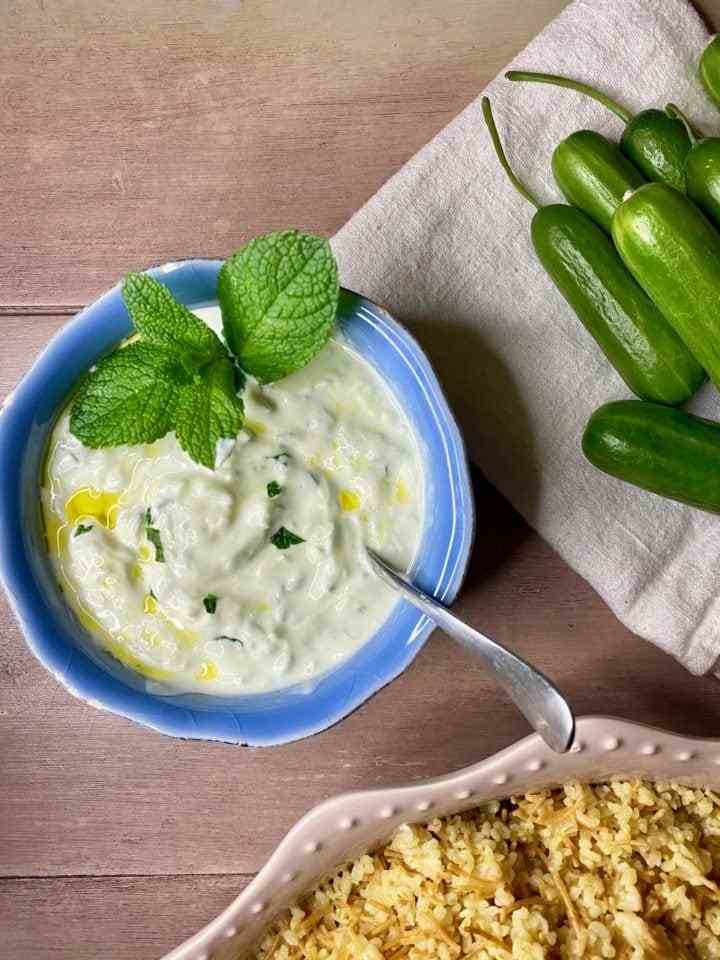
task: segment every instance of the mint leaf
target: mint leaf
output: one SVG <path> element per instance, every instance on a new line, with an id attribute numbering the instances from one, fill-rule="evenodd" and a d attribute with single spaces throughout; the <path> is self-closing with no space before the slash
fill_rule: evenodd
<path id="1" fill-rule="evenodd" d="M 225 357 L 214 361 L 203 369 L 193 382 L 180 389 L 175 420 L 175 428 L 178 441 L 183 449 L 196 461 L 211 469 L 215 466 L 217 444 L 220 439 L 235 437 L 243 424 L 243 402 L 236 396 L 233 364 Z"/>
<path id="2" fill-rule="evenodd" d="M 152 526 L 152 518 L 151 509 L 148 507 L 145 514 L 145 531 L 147 539 L 153 544 L 155 551 L 155 558 L 156 562 L 165 563 L 164 551 L 160 532 L 156 527 Z"/>
<path id="3" fill-rule="evenodd" d="M 293 533 L 282 525 L 270 539 L 271 543 L 279 549 L 283 550 L 306 541 L 304 539 Z"/>
<path id="4" fill-rule="evenodd" d="M 281 494 L 283 488 L 276 481 L 272 481 L 267 484 L 267 494 L 269 498 L 273 498 Z"/>
<path id="5" fill-rule="evenodd" d="M 134 342 L 101 360 L 94 371 L 90 372 L 81 385 L 72 405 L 69 430 L 86 446 L 93 448 L 110 447 L 125 444 L 150 443 L 165 435 L 173 426 L 179 386 L 188 380 L 188 374 L 167 351 L 143 342 Z"/>
<path id="6" fill-rule="evenodd" d="M 93 525 L 87 525 L 79 523 L 75 529 L 73 536 L 74 538 L 87 533 L 93 529 Z"/>
<path id="7" fill-rule="evenodd" d="M 213 594 L 209 594 L 204 597 L 203 602 L 205 609 L 208 614 L 215 614 L 217 607 L 218 597 Z"/>
<path id="8" fill-rule="evenodd" d="M 217 441 L 222 437 L 234 437 L 242 425 L 243 406 L 235 393 L 242 376 L 230 359 L 224 344 L 206 324 L 175 299 L 164 285 L 146 274 L 130 273 L 123 282 L 123 297 L 140 338 L 102 360 L 81 385 L 71 410 L 70 429 L 87 447 L 101 447 L 152 442 L 174 429 L 181 447 L 196 461 L 214 469 Z M 164 561 L 159 532 L 146 519 L 147 535 L 156 547 L 156 559 Z"/>
<path id="9" fill-rule="evenodd" d="M 124 280 L 122 290 L 123 299 L 136 329 L 145 343 L 151 343 L 172 351 L 178 358 L 192 367 L 200 366 L 220 357 L 226 356 L 227 351 L 219 338 L 206 324 L 186 307 L 175 300 L 167 287 L 147 274 L 139 273 L 129 273 Z"/>
<path id="10" fill-rule="evenodd" d="M 339 289 L 337 266 L 329 244 L 325 239 L 291 230 L 261 236 L 251 241 L 228 260 L 221 269 L 218 281 L 218 292 L 226 341 L 243 368 L 263 383 L 273 382 L 304 366 L 320 351 L 329 338 L 336 317 Z"/>
<path id="11" fill-rule="evenodd" d="M 235 436 L 243 423 L 243 403 L 236 395 L 245 377 L 215 333 L 172 295 L 164 285 L 147 274 L 131 273 L 125 279 L 121 293 L 140 339 L 104 358 L 82 383 L 71 408 L 70 431 L 87 446 L 95 448 L 152 442 L 174 429 L 180 446 L 196 461 L 214 470 L 218 440 Z M 242 366 L 262 382 L 274 381 L 307 364 L 319 351 L 330 336 L 337 309 L 339 291 L 337 267 L 329 244 L 322 238 L 288 231 L 257 238 L 237 253 L 222 268 L 218 283 L 225 333 Z M 158 532 L 148 521 L 147 530 L 161 561 L 162 548 Z M 278 483 L 268 485 L 268 497 L 278 496 L 282 489 Z"/>

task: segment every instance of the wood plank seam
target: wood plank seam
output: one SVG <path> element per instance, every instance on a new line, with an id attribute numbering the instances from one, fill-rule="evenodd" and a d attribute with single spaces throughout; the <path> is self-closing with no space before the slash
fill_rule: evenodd
<path id="1" fill-rule="evenodd" d="M 12 315 L 25 317 L 40 316 L 67 315 L 71 316 L 77 313 L 83 309 L 85 305 L 31 305 L 0 305 L 0 316 Z"/>
<path id="2" fill-rule="evenodd" d="M 95 879 L 100 881 L 123 880 L 149 880 L 153 881 L 174 880 L 197 880 L 218 878 L 227 879 L 234 879 L 249 882 L 256 877 L 258 873 L 222 873 L 203 872 L 199 873 L 143 874 L 135 873 L 98 874 L 94 873 L 84 874 L 37 874 L 0 876 L 0 885 L 11 882 L 44 881 L 50 883 L 60 880 L 71 881 L 85 881 L 89 879 Z"/>

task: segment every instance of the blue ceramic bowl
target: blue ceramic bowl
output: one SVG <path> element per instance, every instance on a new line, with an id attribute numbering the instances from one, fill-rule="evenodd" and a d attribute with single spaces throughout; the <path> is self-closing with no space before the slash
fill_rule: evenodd
<path id="1" fill-rule="evenodd" d="M 250 745 L 278 744 L 311 735 L 342 719 L 405 669 L 431 632 L 432 624 L 405 601 L 399 601 L 380 630 L 347 661 L 320 679 L 309 693 L 292 687 L 272 693 L 230 697 L 156 692 L 144 679 L 98 648 L 79 624 L 58 587 L 45 547 L 38 483 L 47 440 L 55 418 L 76 381 L 103 354 L 129 333 L 131 326 L 118 285 L 79 314 L 54 337 L 5 404 L 0 419 L 0 574 L 31 651 L 69 691 L 83 700 L 173 736 L 210 739 Z M 427 358 L 407 331 L 382 309 L 357 295 L 346 295 L 339 320 L 344 335 L 388 383 L 404 409 L 420 439 L 426 471 L 425 527 L 413 577 L 424 590 L 449 604 L 455 597 L 466 569 L 474 531 L 474 510 L 463 441 Z M 167 265 L 148 271 L 167 285 L 177 299 L 194 308 L 215 302 L 219 261 L 192 260 Z"/>

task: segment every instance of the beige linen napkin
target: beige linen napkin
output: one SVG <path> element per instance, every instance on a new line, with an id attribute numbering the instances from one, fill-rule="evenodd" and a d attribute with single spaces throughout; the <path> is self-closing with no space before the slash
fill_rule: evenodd
<path id="1" fill-rule="evenodd" d="M 386 305 L 407 324 L 427 350 L 459 419 L 473 461 L 556 550 L 590 582 L 627 626 L 673 655 L 695 674 L 711 670 L 720 655 L 720 519 L 664 500 L 604 476 L 583 460 L 580 438 L 589 413 L 605 401 L 630 395 L 537 263 L 528 240 L 532 208 L 512 190 L 493 156 L 478 98 L 384 186 L 333 239 L 344 285 Z M 682 0 L 576 0 L 514 60 L 512 66 L 566 74 L 599 85 L 634 111 L 676 100 L 705 131 L 720 133 L 720 114 L 705 97 L 697 79 L 696 64 L 709 35 L 694 9 Z M 513 84 L 499 76 L 487 88 L 508 153 L 519 174 L 549 203 L 560 198 L 549 171 L 552 149 L 568 133 L 586 126 L 617 138 L 622 124 L 605 109 L 578 94 L 547 86 Z M 693 402 L 693 410 L 720 420 L 720 397 L 707 385 Z M 482 550 L 483 516 L 479 514 L 477 549 Z"/>

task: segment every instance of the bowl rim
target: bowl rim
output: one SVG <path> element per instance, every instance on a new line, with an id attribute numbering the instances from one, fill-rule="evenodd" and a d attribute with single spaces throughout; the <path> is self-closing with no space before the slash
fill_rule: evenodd
<path id="1" fill-rule="evenodd" d="M 196 710 L 191 702 L 179 706 L 152 690 L 134 690 L 116 677 L 119 687 L 106 690 L 96 675 L 91 683 L 79 668 L 74 647 L 60 656 L 40 624 L 47 612 L 41 609 L 44 594 L 34 574 L 29 545 L 23 535 L 21 562 L 16 563 L 18 540 L 9 534 L 12 522 L 8 501 L 19 494 L 13 489 L 8 497 L 0 496 L 0 578 L 27 645 L 44 667 L 75 697 L 99 709 L 103 709 L 167 735 L 258 746 L 286 743 L 317 733 L 342 720 L 405 670 L 435 627 L 425 618 L 418 618 L 411 635 L 413 642 L 406 644 L 390 669 L 365 670 L 360 682 L 350 682 L 348 694 L 331 703 L 319 716 L 306 718 L 300 709 L 298 721 L 270 724 L 267 732 L 244 729 L 231 707 L 219 696 Z M 384 308 L 357 294 L 356 315 L 366 311 L 386 340 L 390 339 L 382 328 L 397 336 L 400 347 L 393 346 L 416 377 L 420 374 L 431 390 L 432 401 L 443 418 L 437 429 L 450 445 L 453 465 L 447 468 L 455 472 L 459 521 L 456 561 L 447 578 L 444 601 L 452 602 L 466 574 L 475 533 L 475 514 L 467 457 L 462 435 L 429 359 L 410 332 Z M 63 324 L 42 349 L 26 373 L 6 397 L 0 409 L 0 475 L 16 478 L 21 468 L 8 466 L 11 458 L 22 459 L 29 441 L 17 441 L 17 421 L 24 417 L 32 422 L 32 413 L 37 407 L 44 382 L 57 370 L 61 353 L 82 329 L 98 334 L 106 317 L 116 310 L 121 285 L 119 281 Z M 161 280 L 192 283 L 216 274 L 223 261 L 209 258 L 193 258 L 160 264 L 145 271 Z M 217 298 L 187 298 L 194 308 L 217 302 Z M 392 616 L 402 607 L 395 605 Z"/>
<path id="2" fill-rule="evenodd" d="M 367 825 L 364 835 L 376 838 L 361 845 L 368 850 L 404 823 L 423 822 L 469 809 L 488 801 L 578 780 L 582 782 L 600 782 L 616 777 L 694 783 L 720 788 L 720 740 L 683 735 L 649 725 L 608 716 L 592 715 L 578 718 L 573 748 L 565 754 L 555 753 L 534 733 L 465 768 L 415 783 L 341 793 L 314 806 L 288 831 L 256 876 L 224 910 L 191 937 L 163 956 L 161 960 L 207 960 L 225 944 L 232 948 L 227 957 L 243 957 L 275 915 L 305 888 L 296 884 L 298 865 L 314 855 L 321 865 L 310 870 L 323 877 L 348 857 L 337 854 L 342 845 L 337 839 L 343 836 L 346 851 L 352 851 L 352 834 Z M 272 903 L 279 895 L 281 903 L 276 907 Z"/>

